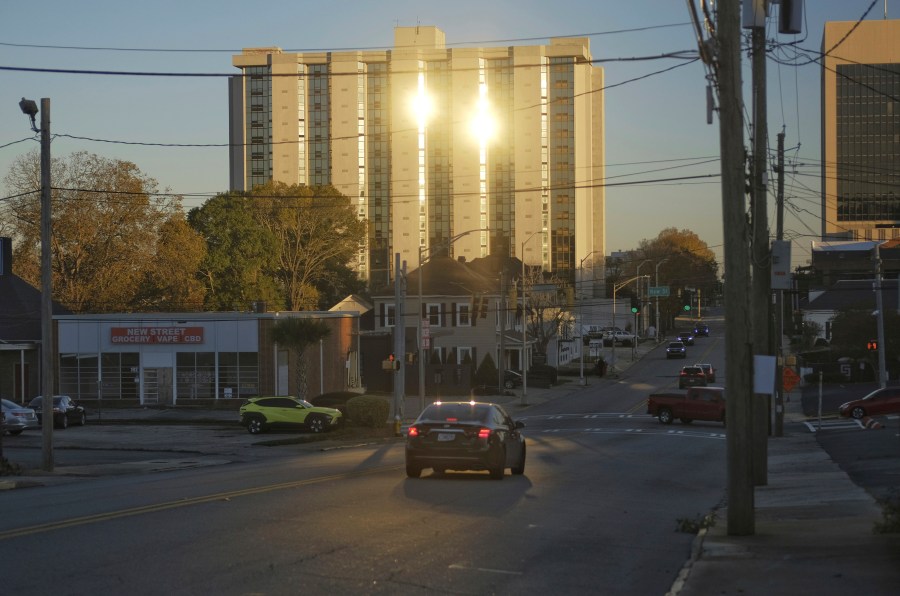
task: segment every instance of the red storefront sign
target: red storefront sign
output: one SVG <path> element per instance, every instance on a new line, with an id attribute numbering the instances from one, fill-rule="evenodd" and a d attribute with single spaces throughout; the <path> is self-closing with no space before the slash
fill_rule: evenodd
<path id="1" fill-rule="evenodd" d="M 202 344 L 204 340 L 204 328 L 200 327 L 112 327 L 111 331 L 110 340 L 112 344 Z"/>

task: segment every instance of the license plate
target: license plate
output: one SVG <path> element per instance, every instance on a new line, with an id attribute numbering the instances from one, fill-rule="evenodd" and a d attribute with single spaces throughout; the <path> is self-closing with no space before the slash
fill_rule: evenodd
<path id="1" fill-rule="evenodd" d="M 450 442 L 455 440 L 455 433 L 439 433 L 437 439 L 438 442 Z"/>

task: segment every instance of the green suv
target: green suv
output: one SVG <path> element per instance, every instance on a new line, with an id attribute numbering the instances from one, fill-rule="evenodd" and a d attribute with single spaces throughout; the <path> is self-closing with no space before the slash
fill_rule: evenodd
<path id="1" fill-rule="evenodd" d="M 340 425 L 343 420 L 341 412 L 337 409 L 322 407 L 317 407 L 304 400 L 292 397 L 284 396 L 280 397 L 256 397 L 248 399 L 239 409 L 241 425 L 245 426 L 252 435 L 271 429 L 302 429 L 317 433 L 328 431 Z"/>

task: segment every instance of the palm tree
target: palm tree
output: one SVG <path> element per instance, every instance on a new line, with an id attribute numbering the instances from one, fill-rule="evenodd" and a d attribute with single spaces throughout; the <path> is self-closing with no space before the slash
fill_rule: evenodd
<path id="1" fill-rule="evenodd" d="M 289 317 L 275 322 L 272 331 L 273 342 L 296 352 L 297 358 L 297 394 L 299 398 L 305 399 L 307 392 L 307 377 L 305 351 L 310 346 L 330 335 L 330 329 L 324 322 L 306 318 Z"/>

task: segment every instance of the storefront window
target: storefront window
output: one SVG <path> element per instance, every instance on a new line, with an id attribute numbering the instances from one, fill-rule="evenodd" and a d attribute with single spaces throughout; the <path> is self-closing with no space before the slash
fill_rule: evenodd
<path id="1" fill-rule="evenodd" d="M 60 358 L 59 371 L 59 386 L 61 394 L 69 395 L 76 399 L 95 399 L 98 394 L 98 359 L 97 354 L 61 354 Z"/>
<path id="2" fill-rule="evenodd" d="M 101 354 L 102 391 L 96 397 L 104 399 L 138 399 L 139 353 L 105 353 Z"/>
<path id="3" fill-rule="evenodd" d="M 229 353 L 223 352 L 219 354 L 219 397 L 226 398 L 246 398 L 258 395 L 258 354 L 253 352 Z"/>
<path id="4" fill-rule="evenodd" d="M 177 378 L 176 385 L 176 394 L 178 399 L 215 398 L 215 353 L 209 352 L 177 352 L 176 357 Z"/>

